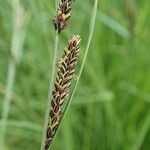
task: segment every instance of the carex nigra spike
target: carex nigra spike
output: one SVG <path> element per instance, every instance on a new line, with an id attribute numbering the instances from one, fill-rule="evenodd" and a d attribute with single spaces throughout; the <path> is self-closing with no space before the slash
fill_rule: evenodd
<path id="1" fill-rule="evenodd" d="M 58 67 L 57 74 L 52 93 L 51 107 L 50 108 L 48 125 L 47 130 L 45 145 L 45 150 L 47 150 L 50 146 L 56 133 L 58 127 L 60 122 L 63 111 L 63 105 L 65 101 L 69 94 L 69 89 L 71 85 L 71 81 L 73 77 L 75 70 L 75 69 L 79 54 L 80 42 L 81 40 L 79 35 L 74 35 L 71 40 L 70 40 L 68 45 L 65 49 L 62 57 L 59 62 Z"/>
<path id="2" fill-rule="evenodd" d="M 64 29 L 66 28 L 68 24 L 68 20 L 70 17 L 73 4 L 74 0 L 59 0 L 58 4 L 57 13 L 53 21 L 54 23 L 55 29 L 57 33 L 58 31 L 58 34 Z"/>

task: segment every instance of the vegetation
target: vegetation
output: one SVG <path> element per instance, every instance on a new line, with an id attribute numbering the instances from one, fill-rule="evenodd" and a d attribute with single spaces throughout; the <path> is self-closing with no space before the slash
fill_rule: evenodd
<path id="1" fill-rule="evenodd" d="M 135 0 L 105 0 L 99 1 L 95 27 L 86 62 L 76 91 L 56 137 L 51 148 L 55 150 L 150 150 L 150 76 L 149 45 L 150 39 L 149 35 L 150 29 L 150 23 L 149 19 L 150 13 L 150 0 Z M 47 99 L 50 76 L 52 68 L 51 63 L 51 59 L 53 54 L 55 39 L 55 32 L 53 23 L 53 19 L 55 15 L 55 1 L 45 0 L 21 0 L 22 10 L 20 14 L 21 30 L 20 34 L 16 34 L 14 25 L 14 11 L 16 9 L 12 4 L 12 0 L 4 0 L 0 2 L 0 116 L 2 119 L 3 105 L 7 89 L 8 67 L 11 59 L 15 59 L 15 71 L 12 98 L 10 102 L 9 113 L 4 144 L 7 150 L 35 150 L 40 149 L 45 114 L 47 106 Z M 77 75 L 82 64 L 89 36 L 90 23 L 94 4 L 94 0 L 89 0 L 83 1 L 76 0 L 73 7 L 69 24 L 66 30 L 62 30 L 59 37 L 58 54 L 57 58 L 62 57 L 64 47 L 73 34 L 80 34 L 82 39 L 79 58 L 76 73 Z M 17 40 L 20 44 L 18 48 L 22 49 L 22 53 L 12 52 L 12 46 L 14 35 L 17 35 Z M 3 124 L 4 120 L 0 119 L 0 128 Z M 72 90 L 76 82 L 76 78 L 74 78 Z"/>

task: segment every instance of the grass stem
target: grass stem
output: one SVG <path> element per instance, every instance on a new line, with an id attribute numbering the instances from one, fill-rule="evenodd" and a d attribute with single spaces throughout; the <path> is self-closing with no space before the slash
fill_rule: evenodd
<path id="1" fill-rule="evenodd" d="M 2 119 L 1 131 L 0 140 L 0 144 L 3 149 L 4 147 L 5 134 L 6 132 L 7 126 L 7 122 L 9 114 L 11 100 L 13 87 L 15 75 L 16 66 L 14 62 L 11 60 L 10 60 L 8 68 L 7 86 L 6 91 L 6 92 L 3 105 L 2 117 L 1 121 Z"/>
<path id="2" fill-rule="evenodd" d="M 41 146 L 41 150 L 44 150 L 45 145 L 46 135 L 47 128 L 49 117 L 49 110 L 51 102 L 52 94 L 52 90 L 54 82 L 56 70 L 56 63 L 57 53 L 59 40 L 59 36 L 56 32 L 55 42 L 53 54 L 52 59 L 52 67 L 51 78 L 49 88 L 48 96 L 47 105 L 45 117 L 44 126 L 42 140 Z"/>

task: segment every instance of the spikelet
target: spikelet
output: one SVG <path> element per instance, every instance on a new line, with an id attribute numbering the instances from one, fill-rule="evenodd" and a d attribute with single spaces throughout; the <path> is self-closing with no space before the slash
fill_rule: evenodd
<path id="1" fill-rule="evenodd" d="M 53 21 L 54 21 L 55 30 L 58 32 L 58 35 L 61 31 L 62 30 L 66 28 L 68 24 L 68 19 L 70 18 L 71 12 L 72 7 L 74 0 L 59 0 L 57 12 L 56 16 Z"/>
<path id="2" fill-rule="evenodd" d="M 56 80 L 54 84 L 54 88 L 52 94 L 53 97 L 52 98 L 50 112 L 49 117 L 50 115 L 49 119 L 47 131 L 45 145 L 45 150 L 47 150 L 50 146 L 52 142 L 54 136 L 57 130 L 58 126 L 60 122 L 60 119 L 62 115 L 63 111 L 63 106 L 62 106 L 64 103 L 69 94 L 69 88 L 71 85 L 71 81 L 73 77 L 74 71 L 75 73 L 75 68 L 77 61 L 79 53 L 80 36 L 76 35 L 77 36 L 73 36 L 69 43 L 68 47 L 65 48 L 64 53 L 59 63 L 58 67 L 57 76 Z"/>

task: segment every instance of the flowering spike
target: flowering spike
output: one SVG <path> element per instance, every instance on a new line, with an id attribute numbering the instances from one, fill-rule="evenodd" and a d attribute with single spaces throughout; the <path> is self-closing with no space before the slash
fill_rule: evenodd
<path id="1" fill-rule="evenodd" d="M 53 97 L 52 98 L 50 111 L 49 116 L 50 117 L 49 120 L 47 130 L 45 145 L 45 150 L 48 150 L 52 142 L 59 125 L 61 116 L 62 116 L 63 110 L 63 105 L 65 101 L 69 94 L 69 88 L 71 85 L 71 81 L 73 77 L 73 75 L 75 71 L 75 67 L 78 59 L 79 53 L 79 45 L 81 40 L 79 35 L 75 35 L 77 36 L 73 36 L 69 43 L 68 47 L 65 48 L 62 58 L 61 58 L 57 72 L 57 75 L 52 94 Z"/>
<path id="2" fill-rule="evenodd" d="M 71 12 L 72 7 L 74 0 L 59 0 L 59 2 L 56 16 L 53 21 L 54 21 L 55 30 L 58 32 L 58 35 L 61 31 L 62 30 L 66 28 L 68 24 L 68 19 L 70 18 Z"/>

